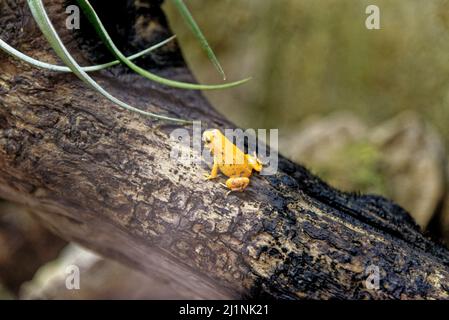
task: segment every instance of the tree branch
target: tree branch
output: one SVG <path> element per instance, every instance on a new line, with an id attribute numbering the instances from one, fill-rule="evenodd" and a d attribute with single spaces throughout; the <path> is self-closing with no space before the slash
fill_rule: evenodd
<path id="1" fill-rule="evenodd" d="M 449 252 L 423 235 L 406 212 L 391 202 L 379 197 L 343 193 L 328 186 L 304 168 L 281 157 L 278 174 L 271 176 L 255 176 L 247 191 L 224 197 L 226 191 L 216 182 L 203 182 L 203 175 L 209 168 L 205 165 L 183 165 L 169 158 L 171 146 L 169 135 L 176 125 L 146 119 L 120 109 L 89 89 L 72 75 L 63 75 L 34 69 L 0 52 L 0 197 L 31 206 L 45 225 L 67 240 L 74 241 L 153 276 L 170 281 L 174 289 L 190 290 L 192 298 L 223 298 L 262 297 L 296 299 L 301 298 L 428 298 L 447 299 L 449 295 Z M 108 91 L 133 105 L 155 112 L 183 118 L 200 119 L 204 128 L 230 128 L 235 127 L 212 108 L 200 93 L 167 88 L 147 81 L 119 67 L 95 76 Z M 158 1 L 115 1 L 113 9 L 103 1 L 92 2 L 119 44 L 133 53 L 170 34 Z M 0 37 L 28 54 L 50 62 L 57 61 L 35 26 L 23 1 L 0 0 Z M 111 58 L 85 23 L 75 36 L 64 28 L 64 0 L 45 1 L 52 18 L 72 52 L 85 65 Z M 167 77 L 194 82 L 175 44 L 138 63 Z M 369 290 L 365 288 L 366 270 L 369 265 L 378 265 L 380 272 L 380 290 Z"/>

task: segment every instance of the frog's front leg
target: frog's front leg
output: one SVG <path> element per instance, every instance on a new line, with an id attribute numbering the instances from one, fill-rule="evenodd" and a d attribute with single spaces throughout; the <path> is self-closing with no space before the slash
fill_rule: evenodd
<path id="1" fill-rule="evenodd" d="M 249 178 L 245 177 L 230 177 L 226 182 L 226 186 L 232 191 L 244 191 L 244 190 L 248 185 L 250 181 Z"/>
<path id="2" fill-rule="evenodd" d="M 205 180 L 210 180 L 215 179 L 218 175 L 218 171 L 219 167 L 217 162 L 216 162 L 214 158 L 214 161 L 212 169 L 210 174 L 208 176 L 206 173 L 205 178 Z"/>

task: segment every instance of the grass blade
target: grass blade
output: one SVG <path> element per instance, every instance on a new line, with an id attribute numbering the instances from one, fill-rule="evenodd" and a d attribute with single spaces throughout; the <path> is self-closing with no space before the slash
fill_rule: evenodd
<path id="1" fill-rule="evenodd" d="M 62 42 L 48 16 L 41 0 L 27 0 L 29 7 L 36 22 L 53 49 L 59 57 L 72 71 L 75 74 L 82 80 L 111 101 L 125 109 L 147 116 L 159 119 L 173 121 L 181 123 L 193 123 L 191 121 L 163 116 L 144 111 L 129 105 L 116 98 L 110 94 L 97 83 L 84 71 L 82 69 L 76 61 L 70 54 Z"/>
<path id="2" fill-rule="evenodd" d="M 237 86 L 250 80 L 250 78 L 234 82 L 216 85 L 204 85 L 180 82 L 160 77 L 136 65 L 125 57 L 115 45 L 90 3 L 86 0 L 78 0 L 78 3 L 104 43 L 115 56 L 119 60 L 135 72 L 148 79 L 168 86 L 185 89 L 200 90 L 212 90 L 223 89 Z"/>
<path id="3" fill-rule="evenodd" d="M 226 80 L 226 76 L 223 69 L 216 56 L 209 44 L 206 38 L 199 27 L 183 0 L 172 0 L 174 4 L 187 23 L 190 27 L 194 35 L 200 43 L 200 44 L 205 51 L 207 55 L 217 70 L 222 76 L 224 80 Z"/>
<path id="4" fill-rule="evenodd" d="M 58 72 L 72 72 L 71 69 L 65 66 L 62 66 L 46 63 L 33 58 L 17 50 L 8 44 L 4 41 L 0 39 L 0 48 L 7 53 L 16 58 L 24 61 L 36 67 Z M 129 60 L 133 60 L 143 56 L 161 47 L 176 38 L 176 36 L 173 36 L 153 46 L 128 57 Z M 92 66 L 85 67 L 81 67 L 83 71 L 87 72 L 91 72 L 98 71 L 120 64 L 120 61 L 116 60 L 111 62 L 103 64 Z"/>

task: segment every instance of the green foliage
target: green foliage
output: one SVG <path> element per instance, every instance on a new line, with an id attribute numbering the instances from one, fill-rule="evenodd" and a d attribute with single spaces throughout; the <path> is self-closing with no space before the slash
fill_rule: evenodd
<path id="1" fill-rule="evenodd" d="M 204 35 L 188 9 L 185 4 L 183 0 L 172 0 L 175 5 L 187 23 L 190 27 L 194 35 L 199 42 L 209 58 L 212 62 L 217 70 L 222 76 L 225 81 L 226 76 L 222 67 Z"/>
<path id="2" fill-rule="evenodd" d="M 17 50 L 2 40 L 0 38 L 0 49 L 14 57 L 20 60 L 22 60 L 36 67 L 58 72 L 72 72 L 71 69 L 65 66 L 62 66 L 51 64 L 37 60 Z M 177 37 L 173 36 L 157 44 L 128 57 L 129 60 L 133 60 L 143 56 L 163 46 Z M 86 72 L 93 72 L 102 70 L 120 64 L 120 61 L 116 60 L 114 61 L 98 65 L 83 67 L 80 68 Z"/>
<path id="3" fill-rule="evenodd" d="M 95 90 L 114 103 L 123 108 L 139 114 L 157 119 L 167 120 L 182 123 L 189 123 L 190 121 L 163 116 L 141 110 L 127 104 L 111 95 L 86 73 L 70 54 L 64 45 L 51 22 L 47 14 L 43 5 L 42 0 L 28 0 L 28 4 L 34 18 L 40 29 L 53 49 L 59 57 L 71 70 L 71 71 L 87 84 Z"/>
<path id="4" fill-rule="evenodd" d="M 104 43 L 117 59 L 134 71 L 140 75 L 146 78 L 162 84 L 177 88 L 199 90 L 207 90 L 224 89 L 237 86 L 246 82 L 250 79 L 245 79 L 240 81 L 218 85 L 200 85 L 175 81 L 163 78 L 141 68 L 125 57 L 125 56 L 116 46 L 110 37 L 107 31 L 93 8 L 87 0 L 78 0 L 78 3 Z"/>
<path id="5" fill-rule="evenodd" d="M 47 63 L 37 60 L 15 49 L 0 39 L 0 49 L 17 58 L 37 67 L 59 72 L 72 72 L 88 85 L 108 99 L 120 107 L 139 114 L 157 119 L 172 121 L 180 123 L 192 123 L 191 120 L 179 119 L 147 112 L 135 107 L 129 105 L 111 95 L 92 78 L 86 72 L 98 71 L 121 63 L 123 63 L 135 72 L 151 80 L 159 83 L 177 88 L 199 90 L 211 90 L 231 88 L 242 84 L 250 80 L 249 78 L 238 81 L 216 85 L 204 85 L 182 82 L 171 80 L 161 77 L 141 68 L 131 61 L 158 48 L 170 41 L 175 37 L 172 37 L 158 44 L 129 57 L 122 54 L 115 45 L 93 8 L 87 0 L 77 0 L 80 5 L 102 40 L 112 53 L 116 56 L 117 60 L 104 64 L 86 67 L 81 67 L 68 51 L 58 35 L 47 14 L 44 6 L 41 0 L 27 0 L 29 6 L 35 21 L 53 49 L 66 66 L 60 66 Z M 212 62 L 217 69 L 225 78 L 223 69 L 200 29 L 182 0 L 173 0 L 175 5 L 183 16 Z"/>

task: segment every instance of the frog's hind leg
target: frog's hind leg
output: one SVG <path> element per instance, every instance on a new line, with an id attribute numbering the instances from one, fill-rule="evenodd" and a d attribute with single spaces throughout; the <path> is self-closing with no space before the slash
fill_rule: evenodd
<path id="1" fill-rule="evenodd" d="M 245 189 L 248 185 L 250 181 L 249 178 L 245 177 L 230 177 L 226 182 L 226 186 L 230 189 L 231 193 L 233 191 L 239 191 L 241 192 L 245 190 Z"/>
<path id="2" fill-rule="evenodd" d="M 205 176 L 204 174 L 205 180 L 210 180 L 215 179 L 218 175 L 218 165 L 214 160 L 214 163 L 210 174 L 205 174 Z"/>

